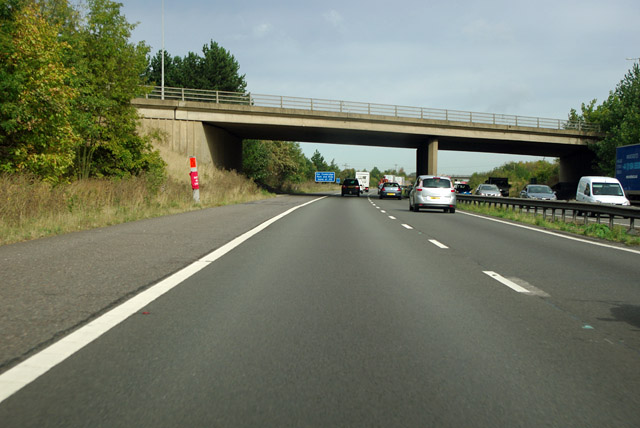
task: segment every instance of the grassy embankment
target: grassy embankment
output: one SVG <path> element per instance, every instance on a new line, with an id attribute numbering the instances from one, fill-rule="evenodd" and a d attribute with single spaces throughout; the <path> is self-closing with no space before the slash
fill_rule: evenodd
<path id="1" fill-rule="evenodd" d="M 235 203 L 242 203 L 274 196 L 259 189 L 252 181 L 237 173 L 219 170 L 207 165 L 199 165 L 200 204 L 194 204 L 188 173 L 188 159 L 165 148 L 159 147 L 162 157 L 168 164 L 166 181 L 159 186 L 154 186 L 146 177 L 138 177 L 127 180 L 90 179 L 54 186 L 22 176 L 0 176 L 0 245 L 82 230 L 112 225 L 126 222 Z"/>
<path id="2" fill-rule="evenodd" d="M 283 187 L 283 191 L 287 193 L 294 194 L 321 194 L 340 193 L 341 187 L 339 184 L 329 183 L 303 182 L 305 183 L 286 183 Z"/>
<path id="3" fill-rule="evenodd" d="M 627 233 L 627 227 L 621 226 L 615 226 L 613 230 L 609 229 L 608 224 L 602 224 L 592 223 L 587 225 L 574 223 L 570 221 L 564 222 L 558 219 L 553 223 L 549 215 L 544 220 L 541 213 L 537 215 L 530 213 L 514 211 L 508 208 L 489 207 L 482 205 L 475 205 L 458 203 L 458 209 L 470 212 L 493 216 L 526 224 L 530 224 L 552 230 L 556 230 L 589 237 L 602 239 L 614 242 L 617 242 L 632 246 L 636 246 L 640 245 L 640 237 L 631 235 Z"/>

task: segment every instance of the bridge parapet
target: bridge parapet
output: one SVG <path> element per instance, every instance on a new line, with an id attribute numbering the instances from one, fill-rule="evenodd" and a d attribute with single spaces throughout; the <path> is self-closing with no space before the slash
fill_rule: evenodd
<path id="1" fill-rule="evenodd" d="M 598 133 L 600 128 L 596 125 L 577 121 L 513 115 L 464 111 L 357 102 L 284 96 L 193 89 L 164 87 L 151 87 L 151 92 L 145 96 L 149 99 L 159 99 L 216 103 L 303 110 L 374 115 L 401 118 L 426 119 L 465 123 L 512 126 L 562 130 L 572 130 Z"/>

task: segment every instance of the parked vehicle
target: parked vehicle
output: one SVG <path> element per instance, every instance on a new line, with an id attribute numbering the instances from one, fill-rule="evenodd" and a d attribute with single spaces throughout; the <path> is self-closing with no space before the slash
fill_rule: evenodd
<path id="1" fill-rule="evenodd" d="M 367 192 L 368 194 L 369 190 L 370 178 L 370 173 L 368 172 L 356 172 L 355 174 L 358 181 L 360 185 L 360 193 Z"/>
<path id="2" fill-rule="evenodd" d="M 379 191 L 379 198 L 382 199 L 388 197 L 394 197 L 392 198 L 402 199 L 402 188 L 398 183 L 392 182 L 383 183 L 383 184 Z"/>
<path id="3" fill-rule="evenodd" d="M 501 193 L 502 196 L 507 197 L 509 196 L 509 193 L 511 185 L 508 182 L 508 178 L 502 177 L 489 177 L 485 182 L 485 184 L 492 184 L 496 185 L 499 189 Z"/>
<path id="4" fill-rule="evenodd" d="M 627 198 L 631 200 L 640 200 L 640 144 L 617 147 L 616 152 L 616 177 L 620 183 L 624 191 Z"/>
<path id="5" fill-rule="evenodd" d="M 345 196 L 346 194 L 355 195 L 359 197 L 361 192 L 360 191 L 360 185 L 358 180 L 354 178 L 345 179 L 341 189 L 341 196 Z"/>
<path id="6" fill-rule="evenodd" d="M 453 183 L 449 178 L 430 175 L 417 176 L 415 183 L 410 192 L 409 197 L 409 210 L 417 212 L 422 208 L 431 208 L 442 209 L 446 212 L 455 213 L 456 207 L 456 192 Z"/>
<path id="7" fill-rule="evenodd" d="M 616 178 L 597 176 L 585 176 L 579 180 L 576 196 L 576 201 L 580 202 L 597 203 L 620 205 L 630 205 L 629 201 L 625 196 L 624 192 L 620 183 Z"/>
<path id="8" fill-rule="evenodd" d="M 503 195 L 497 185 L 493 184 L 480 184 L 476 190 L 475 190 L 474 194 L 480 196 L 487 196 L 500 197 Z"/>
<path id="9" fill-rule="evenodd" d="M 557 200 L 557 197 L 555 193 L 550 187 L 546 185 L 536 184 L 528 184 L 520 193 L 520 197 L 523 198 L 537 199 L 546 200 Z"/>

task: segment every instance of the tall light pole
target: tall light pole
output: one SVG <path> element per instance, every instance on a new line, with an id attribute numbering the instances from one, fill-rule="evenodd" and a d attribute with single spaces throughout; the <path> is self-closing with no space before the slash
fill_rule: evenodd
<path id="1" fill-rule="evenodd" d="M 165 96 L 165 91 L 164 82 L 165 78 L 164 73 L 164 52 L 165 48 L 164 46 L 165 42 L 164 37 L 164 0 L 162 0 L 162 12 L 161 25 L 162 29 L 161 30 L 162 34 L 161 41 L 161 93 L 161 99 L 164 100 Z"/>

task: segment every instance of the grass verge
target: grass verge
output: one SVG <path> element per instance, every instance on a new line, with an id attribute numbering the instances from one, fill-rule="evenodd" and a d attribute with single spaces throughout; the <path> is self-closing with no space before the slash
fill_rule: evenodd
<path id="1" fill-rule="evenodd" d="M 303 182 L 305 183 L 286 183 L 283 187 L 283 191 L 296 194 L 297 193 L 307 194 L 320 193 L 338 193 L 342 190 L 340 184 L 329 183 Z"/>
<path id="2" fill-rule="evenodd" d="M 631 235 L 627 233 L 627 227 L 621 226 L 615 226 L 611 230 L 608 225 L 593 223 L 587 225 L 570 222 L 564 222 L 561 220 L 551 221 L 550 217 L 544 219 L 541 214 L 535 215 L 532 213 L 514 211 L 505 207 L 488 207 L 484 205 L 478 205 L 459 203 L 457 206 L 458 210 L 487 215 L 517 222 L 538 226 L 546 229 L 562 231 L 578 235 L 601 239 L 609 241 L 621 243 L 631 246 L 640 246 L 640 237 Z"/>
<path id="3" fill-rule="evenodd" d="M 71 232 L 113 225 L 136 220 L 196 210 L 211 207 L 253 201 L 274 196 L 261 190 L 249 179 L 233 171 L 220 171 L 209 165 L 199 166 L 200 204 L 194 204 L 188 171 L 188 160 L 181 156 L 179 163 L 185 167 L 168 167 L 168 178 L 160 186 L 143 176 L 124 180 L 96 179 L 84 180 L 53 186 L 26 176 L 0 175 L 0 246 L 12 243 Z M 178 156 L 171 153 L 162 153 L 169 165 L 175 165 L 177 161 L 165 157 Z"/>

